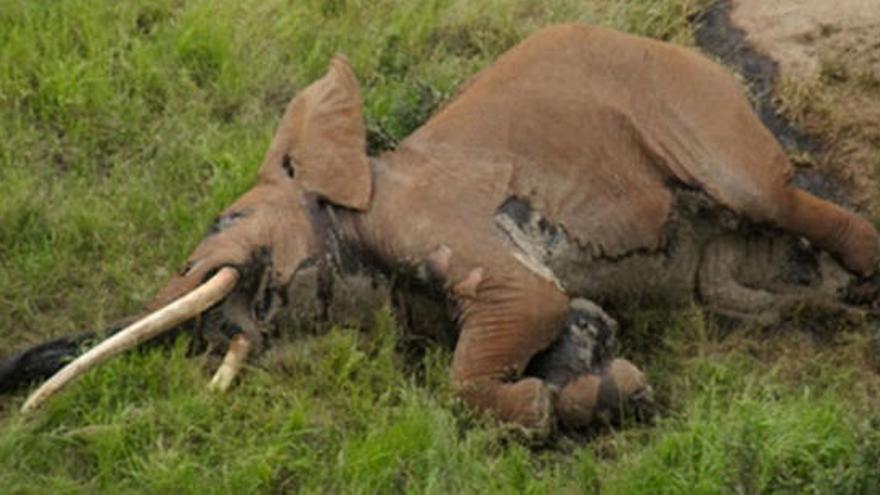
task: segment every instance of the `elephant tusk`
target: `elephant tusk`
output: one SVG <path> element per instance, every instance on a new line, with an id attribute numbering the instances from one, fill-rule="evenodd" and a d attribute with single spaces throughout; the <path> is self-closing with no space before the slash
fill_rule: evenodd
<path id="1" fill-rule="evenodd" d="M 222 363 L 216 372 L 209 384 L 209 390 L 220 392 L 225 392 L 229 387 L 242 368 L 245 361 L 252 348 L 252 342 L 244 333 L 233 336 L 230 342 L 229 348 Z"/>
<path id="2" fill-rule="evenodd" d="M 223 299 L 235 286 L 240 276 L 238 271 L 229 267 L 225 267 L 206 282 L 192 291 L 154 312 L 149 314 L 101 343 L 70 363 L 54 375 L 30 395 L 22 407 L 21 412 L 25 414 L 32 412 L 53 395 L 70 382 L 105 361 L 156 336 L 204 311 Z"/>

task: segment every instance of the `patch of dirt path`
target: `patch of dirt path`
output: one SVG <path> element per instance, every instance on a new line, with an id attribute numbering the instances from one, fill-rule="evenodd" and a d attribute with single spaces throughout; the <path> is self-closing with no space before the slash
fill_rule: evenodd
<path id="1" fill-rule="evenodd" d="M 781 72 L 786 75 L 807 78 L 818 77 L 822 66 L 820 60 L 829 50 L 862 51 L 873 51 L 874 70 L 880 62 L 880 18 L 880 0 L 733 0 L 731 18 L 734 24 L 745 30 L 747 41 L 759 50 L 768 54 L 779 63 Z"/>

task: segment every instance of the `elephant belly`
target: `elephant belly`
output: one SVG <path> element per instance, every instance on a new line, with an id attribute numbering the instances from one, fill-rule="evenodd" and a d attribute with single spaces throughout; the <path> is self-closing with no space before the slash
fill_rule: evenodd
<path id="1" fill-rule="evenodd" d="M 589 298 L 603 304 L 613 305 L 639 303 L 670 305 L 683 305 L 693 300 L 697 290 L 697 279 L 703 256 L 704 246 L 719 235 L 739 228 L 740 221 L 729 212 L 717 206 L 698 191 L 682 190 L 676 192 L 673 210 L 663 228 L 661 247 L 643 246 L 614 257 L 598 255 L 587 245 L 583 245 L 570 237 L 562 226 L 551 223 L 526 201 L 516 197 L 509 198 L 497 211 L 496 224 L 522 262 L 538 273 L 553 279 L 569 296 Z"/>

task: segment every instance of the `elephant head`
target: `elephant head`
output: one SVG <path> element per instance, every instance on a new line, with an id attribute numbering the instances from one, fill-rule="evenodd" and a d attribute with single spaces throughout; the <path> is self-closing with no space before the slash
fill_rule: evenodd
<path id="1" fill-rule="evenodd" d="M 354 211 L 367 210 L 371 196 L 371 173 L 366 152 L 360 89 L 349 63 L 342 55 L 332 60 L 326 75 L 295 95 L 286 109 L 261 166 L 257 183 L 216 218 L 181 270 L 157 294 L 147 305 L 148 315 L 83 356 L 33 394 L 23 409 L 33 409 L 65 383 L 108 357 L 151 338 L 222 302 L 215 314 L 217 326 L 231 338 L 230 351 L 214 382 L 225 388 L 251 346 L 261 344 L 261 329 L 288 300 L 287 288 L 298 270 L 321 261 L 327 242 L 337 242 L 333 217 L 326 215 L 326 205 Z"/>

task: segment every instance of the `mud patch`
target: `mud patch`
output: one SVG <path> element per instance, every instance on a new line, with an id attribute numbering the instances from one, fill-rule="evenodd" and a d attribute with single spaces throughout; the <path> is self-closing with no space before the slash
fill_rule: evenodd
<path id="1" fill-rule="evenodd" d="M 599 373 L 601 368 L 613 358 L 614 338 L 619 324 L 592 301 L 576 298 L 571 301 L 567 318 L 560 336 L 551 346 L 534 356 L 529 363 L 525 372 L 525 376 L 536 376 L 558 387 L 563 387 L 571 380 L 588 373 Z"/>

